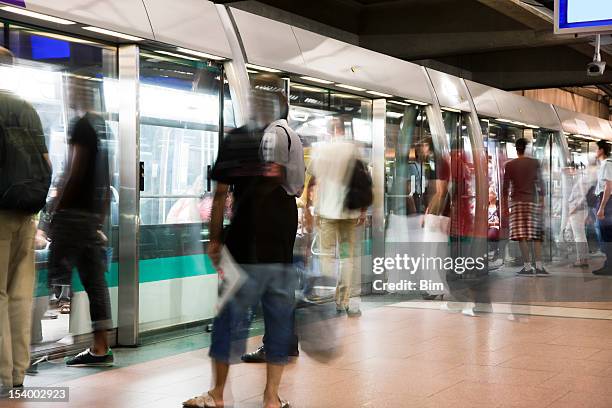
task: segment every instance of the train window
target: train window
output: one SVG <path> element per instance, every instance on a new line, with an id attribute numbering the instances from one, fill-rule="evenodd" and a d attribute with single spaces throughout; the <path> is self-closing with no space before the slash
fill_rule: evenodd
<path id="1" fill-rule="evenodd" d="M 98 135 L 100 143 L 108 153 L 112 197 L 108 210 L 109 215 L 104 231 L 110 242 L 107 254 L 110 263 L 106 278 L 110 285 L 112 302 L 116 304 L 117 254 L 118 187 L 117 138 L 117 112 L 114 107 L 108 104 L 108 95 L 117 79 L 116 48 L 82 38 L 48 32 L 41 29 L 0 21 L 0 43 L 8 47 L 15 55 L 14 65 L 0 67 L 0 89 L 9 89 L 33 105 L 40 118 L 53 168 L 53 179 L 46 206 L 37 216 L 38 226 L 35 244 L 37 283 L 33 308 L 32 342 L 34 351 L 60 346 L 56 341 L 69 334 L 69 320 L 71 334 L 77 335 L 90 332 L 86 296 L 82 285 L 77 275 L 73 276 L 72 288 L 55 286 L 49 291 L 47 279 L 48 261 L 50 241 L 50 221 L 60 193 L 69 148 L 70 126 L 86 112 L 101 118 Z M 70 298 L 72 305 L 64 306 L 64 315 L 56 305 L 59 297 Z"/>
<path id="2" fill-rule="evenodd" d="M 141 49 L 140 58 L 140 160 L 144 163 L 145 177 L 144 190 L 141 194 L 140 213 L 140 330 L 144 332 L 213 317 L 217 290 L 215 271 L 205 255 L 208 232 L 207 228 L 212 202 L 211 185 L 207 182 L 208 174 L 216 158 L 220 137 L 220 114 L 224 115 L 223 120 L 225 127 L 235 127 L 228 90 L 221 66 L 210 61 L 170 56 L 146 49 Z M 224 93 L 223 112 L 220 111 L 221 89 Z"/>
<path id="3" fill-rule="evenodd" d="M 404 217 L 409 217 L 425 213 L 432 198 L 433 181 L 430 176 L 435 170 L 440 162 L 441 154 L 435 150 L 428 119 L 432 108 L 413 104 L 397 105 L 387 104 L 385 161 L 386 177 L 385 212 L 387 220 L 387 241 L 398 242 L 405 238 L 399 231 L 393 231 L 394 226 L 402 225 Z"/>

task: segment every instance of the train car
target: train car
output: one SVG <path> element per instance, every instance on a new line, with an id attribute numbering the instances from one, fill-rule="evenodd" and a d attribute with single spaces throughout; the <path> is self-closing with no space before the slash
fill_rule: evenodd
<path id="1" fill-rule="evenodd" d="M 234 8 L 197 0 L 184 0 L 171 6 L 160 0 L 53 1 L 27 0 L 24 7 L 0 0 L 0 44 L 15 52 L 17 65 L 1 68 L 0 87 L 16 92 L 34 105 L 41 117 L 54 167 L 54 186 L 61 184 L 70 122 L 80 113 L 71 86 L 78 82 L 108 125 L 105 139 L 111 159 L 112 200 L 106 232 L 110 240 L 108 276 L 118 343 L 134 346 L 150 333 L 201 324 L 214 316 L 217 297 L 217 275 L 206 255 L 212 186 L 207 177 L 225 131 L 245 123 L 249 109 L 249 75 L 272 71 L 284 77 L 290 104 L 290 123 L 304 142 L 307 157 L 310 146 L 327 138 L 329 121 L 341 116 L 347 130 L 346 137 L 358 143 L 371 171 L 375 193 L 367 225 L 357 231 L 363 293 L 373 292 L 372 258 L 384 256 L 391 246 L 421 240 L 420 218 L 433 212 L 450 219 L 449 255 L 484 257 L 486 265 L 457 279 L 479 279 L 513 264 L 517 249 L 504 244 L 503 227 L 497 239 L 489 237 L 489 208 L 498 205 L 505 162 L 515 156 L 514 142 L 521 136 L 532 141 L 533 155 L 541 160 L 546 187 L 545 220 L 545 257 L 552 262 L 563 254 L 559 241 L 567 211 L 563 198 L 569 188 L 565 171 L 571 163 L 589 167 L 595 140 L 612 138 L 612 127 L 608 121 L 583 115 L 426 68 Z M 77 344 L 88 339 L 87 299 L 76 275 L 70 313 L 51 320 L 47 308 L 49 291 L 46 282 L 46 227 L 52 207 L 39 216 L 34 340 L 40 353 L 64 347 L 68 333 Z M 296 250 L 307 267 L 317 270 L 317 242 L 299 229 Z M 434 211 L 431 206 L 438 195 L 446 200 Z M 50 208 L 56 191 L 55 187 L 49 193 Z"/>

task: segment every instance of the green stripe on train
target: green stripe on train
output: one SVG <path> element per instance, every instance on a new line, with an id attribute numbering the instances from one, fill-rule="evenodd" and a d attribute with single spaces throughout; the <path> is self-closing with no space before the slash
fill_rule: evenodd
<path id="1" fill-rule="evenodd" d="M 140 273 L 140 283 L 154 282 L 182 278 L 208 275 L 216 273 L 211 261 L 207 255 L 190 255 L 188 256 L 183 256 L 163 258 L 158 258 L 139 261 Z M 48 271 L 42 268 L 38 273 L 37 285 L 35 289 L 35 296 L 38 297 L 48 295 L 47 281 Z M 106 273 L 106 277 L 109 287 L 118 287 L 118 262 L 113 262 Z M 75 292 L 85 291 L 75 268 L 73 271 L 73 288 Z"/>

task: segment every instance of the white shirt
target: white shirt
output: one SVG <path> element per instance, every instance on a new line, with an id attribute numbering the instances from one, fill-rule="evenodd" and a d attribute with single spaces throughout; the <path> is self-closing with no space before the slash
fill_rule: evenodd
<path id="1" fill-rule="evenodd" d="M 359 156 L 359 152 L 356 146 L 351 141 L 337 141 L 317 143 L 313 144 L 312 159 L 308 170 L 316 179 L 316 184 L 315 213 L 321 217 L 329 219 L 355 219 L 359 217 L 361 210 L 347 210 L 344 205 L 355 161 Z"/>
<path id="2" fill-rule="evenodd" d="M 612 159 L 607 159 L 602 161 L 598 170 L 596 192 L 595 190 L 595 195 L 599 195 L 603 193 L 606 181 L 612 181 Z"/>
<path id="3" fill-rule="evenodd" d="M 265 161 L 277 163 L 285 167 L 286 173 L 286 179 L 282 185 L 288 195 L 299 197 L 302 193 L 304 187 L 305 177 L 305 166 L 303 148 L 302 143 L 299 137 L 289 126 L 285 118 L 271 123 L 264 132 L 261 148 L 262 157 Z M 292 142 L 289 147 L 289 137 Z"/>

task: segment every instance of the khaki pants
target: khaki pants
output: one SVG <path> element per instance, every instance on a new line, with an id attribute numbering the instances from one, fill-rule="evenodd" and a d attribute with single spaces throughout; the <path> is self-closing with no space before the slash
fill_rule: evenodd
<path id="1" fill-rule="evenodd" d="M 360 279 L 358 279 L 354 264 L 355 252 L 355 231 L 357 224 L 357 219 L 333 219 L 319 218 L 321 254 L 321 263 L 322 275 L 326 277 L 335 277 L 335 264 L 336 252 L 339 256 L 340 270 L 337 283 L 335 300 L 337 305 L 344 308 L 348 307 L 351 294 L 351 289 L 353 285 L 360 285 Z"/>
<path id="2" fill-rule="evenodd" d="M 34 254 L 34 244 L 35 228 L 33 217 L 9 211 L 0 211 L 0 382 L 7 387 L 23 384 L 25 372 L 29 365 L 30 359 L 30 349 L 31 312 L 35 277 Z"/>

